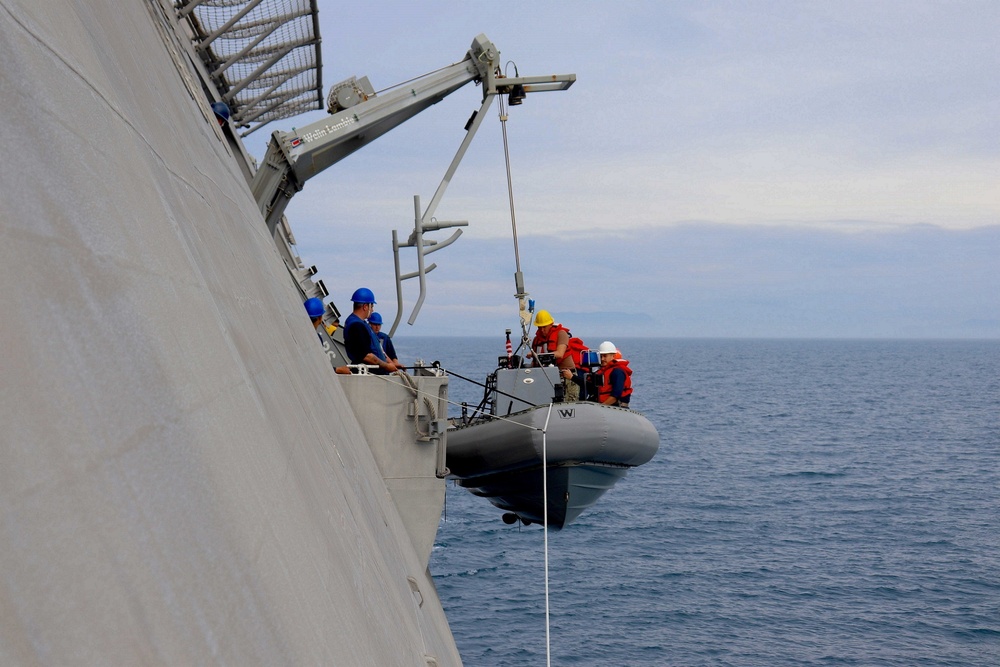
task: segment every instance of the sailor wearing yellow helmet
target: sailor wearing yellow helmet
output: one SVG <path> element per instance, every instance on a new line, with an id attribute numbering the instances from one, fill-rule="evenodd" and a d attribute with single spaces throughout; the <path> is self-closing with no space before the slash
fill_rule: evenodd
<path id="1" fill-rule="evenodd" d="M 575 372 L 576 366 L 573 358 L 569 351 L 569 340 L 571 335 L 568 329 L 556 322 L 547 310 L 539 310 L 534 322 L 537 329 L 532 345 L 533 364 L 539 366 L 537 354 L 550 353 L 554 355 L 555 361 L 560 370 L 560 375 L 562 379 L 564 400 L 568 402 L 573 402 L 579 400 L 580 388 L 575 379 Z"/>

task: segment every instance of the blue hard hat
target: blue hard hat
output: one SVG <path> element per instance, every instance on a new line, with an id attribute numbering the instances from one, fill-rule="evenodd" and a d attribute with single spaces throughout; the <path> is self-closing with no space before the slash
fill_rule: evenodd
<path id="1" fill-rule="evenodd" d="M 223 102 L 212 102 L 211 107 L 217 118 L 221 121 L 227 121 L 230 117 L 230 110 L 227 104 Z"/>
<path id="2" fill-rule="evenodd" d="M 368 320 L 369 324 L 374 325 L 382 325 L 383 321 L 381 315 L 377 312 L 373 312 L 369 315 Z"/>
<path id="3" fill-rule="evenodd" d="M 374 295 L 370 289 L 362 287 L 357 289 L 352 295 L 351 300 L 353 303 L 368 304 L 374 304 L 376 303 Z"/>
<path id="4" fill-rule="evenodd" d="M 304 303 L 305 308 L 310 318 L 320 317 L 324 314 L 325 308 L 323 302 L 320 298 L 314 297 L 306 300 Z"/>

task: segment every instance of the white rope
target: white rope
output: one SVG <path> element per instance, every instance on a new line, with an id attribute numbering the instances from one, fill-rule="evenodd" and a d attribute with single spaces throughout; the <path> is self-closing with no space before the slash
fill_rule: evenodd
<path id="1" fill-rule="evenodd" d="M 418 416 L 419 410 L 419 401 L 422 397 L 427 410 L 428 416 L 428 429 L 426 433 L 421 431 L 419 427 L 419 420 L 415 417 L 414 422 L 415 430 L 419 438 L 429 438 L 431 435 L 431 422 L 437 421 L 437 411 L 430 397 L 434 395 L 420 390 L 419 390 L 414 379 L 409 375 L 401 370 L 397 370 L 391 374 L 396 375 L 414 396 L 414 414 Z"/>
<path id="2" fill-rule="evenodd" d="M 550 402 L 547 407 L 545 423 L 541 430 L 542 436 L 543 528 L 544 546 L 543 545 L 544 567 L 545 624 L 546 666 L 551 667 L 550 601 L 549 567 L 548 522 L 547 462 L 547 431 L 554 404 Z M 493 417 L 498 420 L 506 421 L 531 430 L 540 430 L 532 426 L 501 417 Z M 429 393 L 415 387 L 411 377 L 404 381 L 415 394 Z M 388 380 L 390 376 L 373 376 Z M 456 405 L 461 405 L 447 399 L 446 402 Z"/>
<path id="3" fill-rule="evenodd" d="M 549 403 L 545 424 L 542 430 L 542 444 L 543 502 L 544 562 L 545 611 L 546 666 L 551 667 L 550 628 L 549 576 L 548 520 L 547 489 L 547 429 L 553 405 Z"/>

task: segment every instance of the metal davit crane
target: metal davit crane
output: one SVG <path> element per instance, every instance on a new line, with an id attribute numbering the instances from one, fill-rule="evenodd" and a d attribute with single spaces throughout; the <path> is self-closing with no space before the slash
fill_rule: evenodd
<path id="1" fill-rule="evenodd" d="M 328 107 L 331 116 L 291 132 L 274 131 L 267 152 L 252 182 L 252 192 L 272 234 L 276 230 L 290 198 L 302 189 L 306 181 L 356 151 L 418 114 L 470 82 L 483 83 L 483 111 L 498 94 L 522 98 L 526 93 L 566 89 L 576 80 L 575 74 L 526 77 L 504 77 L 499 65 L 499 51 L 485 35 L 481 34 L 474 39 L 464 60 L 417 78 L 377 95 L 366 77 L 349 79 L 334 86 L 329 94 Z M 480 125 L 484 114 L 479 112 L 469 126 L 461 155 Z M 434 206 L 445 188 L 443 182 L 430 206 Z M 448 180 L 461 158 L 459 154 L 449 171 Z"/>

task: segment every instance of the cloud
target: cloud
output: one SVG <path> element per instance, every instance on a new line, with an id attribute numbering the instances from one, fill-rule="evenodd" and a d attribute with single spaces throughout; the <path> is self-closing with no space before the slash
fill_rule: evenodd
<path id="1" fill-rule="evenodd" d="M 507 125 L 520 254 L 528 288 L 537 302 L 571 315 L 598 337 L 646 327 L 654 336 L 996 336 L 1000 193 L 1000 54 L 995 34 L 1000 4 L 988 2 L 850 2 L 833 4 L 712 2 L 512 3 L 435 2 L 417 9 L 404 3 L 342 7 L 322 14 L 327 82 L 366 73 L 378 89 L 460 59 L 473 36 L 484 30 L 523 74 L 575 72 L 579 79 L 569 91 L 533 96 L 510 113 Z M 394 298 L 390 230 L 407 236 L 413 225 L 413 195 L 429 202 L 464 135 L 464 124 L 481 97 L 471 84 L 308 183 L 287 209 L 304 257 L 317 264 L 338 301 L 361 283 L 373 287 L 381 300 Z M 491 118 L 477 136 L 436 212 L 437 220 L 470 220 L 460 242 L 432 257 L 441 266 L 428 276 L 428 295 L 415 332 L 485 335 L 516 323 L 510 214 L 500 124 Z M 427 14 L 443 17 L 415 35 L 412 22 Z M 415 285 L 405 284 L 405 301 L 414 303 Z"/>
<path id="2" fill-rule="evenodd" d="M 553 230 L 625 228 L 697 220 L 742 224 L 817 223 L 830 219 L 858 219 L 894 223 L 926 222 L 956 229 L 1000 222 L 1000 78 L 1000 54 L 992 28 L 1000 19 L 1000 6 L 993 3 L 850 3 L 839 5 L 632 2 L 612 11 L 597 3 L 514 4 L 511 14 L 461 4 L 437 3 L 447 20 L 433 24 L 431 35 L 416 41 L 408 33 L 375 48 L 336 26 L 338 49 L 326 64 L 354 73 L 372 72 L 378 88 L 457 60 L 487 17 L 497 45 L 527 73 L 576 72 L 579 80 L 569 91 L 533 96 L 511 113 L 508 124 L 516 212 L 523 222 Z M 305 194 L 323 214 L 368 229 L 375 220 L 387 229 L 409 227 L 414 193 L 429 201 L 464 134 L 463 126 L 480 95 L 471 84 L 310 183 Z M 507 195 L 499 124 L 491 118 L 479 133 L 440 206 L 444 219 L 471 219 L 498 236 L 508 233 Z M 394 6 L 345 16 L 389 31 L 405 27 L 412 8 Z"/>

